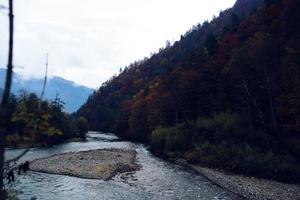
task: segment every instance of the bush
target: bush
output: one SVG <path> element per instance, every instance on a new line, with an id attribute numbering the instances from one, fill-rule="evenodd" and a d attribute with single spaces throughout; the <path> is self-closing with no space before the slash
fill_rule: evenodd
<path id="1" fill-rule="evenodd" d="M 219 144 L 213 144 L 208 142 L 202 143 L 204 144 L 199 144 L 193 149 L 184 154 L 184 158 L 190 163 L 195 164 L 203 164 L 207 166 L 216 168 L 220 168 L 240 174 L 245 174 L 245 175 L 278 180 L 288 182 L 299 182 L 300 178 L 300 167 L 296 160 L 289 156 L 284 154 L 276 154 L 271 151 L 264 153 L 259 148 L 254 148 L 247 144 L 231 144 L 227 142 L 223 142 Z"/>
<path id="2" fill-rule="evenodd" d="M 216 114 L 211 118 L 209 118 L 199 119 L 197 123 L 198 127 L 200 127 L 208 129 L 220 129 L 224 131 L 231 131 L 235 129 L 238 125 L 239 123 L 239 119 L 237 115 L 233 113 L 228 111 L 229 112 L 221 112 Z"/>
<path id="3" fill-rule="evenodd" d="M 7 135 L 6 138 L 6 144 L 10 146 L 14 146 L 13 147 L 18 145 L 22 140 L 22 139 L 18 134 L 14 134 L 12 135 Z"/>
<path id="4" fill-rule="evenodd" d="M 203 134 L 206 139 L 213 140 L 217 140 L 219 141 L 228 138 L 232 137 L 232 133 L 237 133 L 239 128 L 239 119 L 237 115 L 233 113 L 228 111 L 229 112 L 221 112 L 214 115 L 213 117 L 209 118 L 204 118 L 198 119 L 196 126 L 196 129 Z"/>
<path id="5" fill-rule="evenodd" d="M 163 128 L 161 127 L 154 130 L 151 135 L 151 141 L 155 148 L 164 149 L 162 150 L 169 151 L 183 151 L 187 149 L 189 141 L 188 132 L 181 126 L 176 126 L 178 127 Z"/>
<path id="6" fill-rule="evenodd" d="M 178 126 L 165 128 L 160 127 L 154 130 L 151 135 L 152 143 L 156 151 L 160 152 L 169 157 L 174 157 L 183 156 L 189 163 L 196 164 L 201 164 L 209 167 L 222 169 L 236 173 L 245 175 L 278 180 L 288 182 L 299 182 L 300 178 L 300 167 L 296 160 L 280 148 L 272 136 L 262 131 L 254 131 L 252 132 L 244 131 L 240 124 L 239 118 L 236 114 L 229 112 L 216 113 L 213 117 L 199 119 L 189 132 L 183 124 Z"/>
<path id="7" fill-rule="evenodd" d="M 86 119 L 82 117 L 81 117 L 77 119 L 76 124 L 77 127 L 79 132 L 79 137 L 84 138 L 86 137 L 86 133 L 89 131 L 89 127 L 87 119 Z"/>

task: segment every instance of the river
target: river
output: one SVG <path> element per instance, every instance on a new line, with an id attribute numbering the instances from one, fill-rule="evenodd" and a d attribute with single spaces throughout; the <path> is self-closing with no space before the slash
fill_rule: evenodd
<path id="1" fill-rule="evenodd" d="M 226 191 L 215 185 L 203 177 L 199 176 L 187 169 L 156 157 L 149 152 L 148 148 L 144 145 L 132 142 L 122 141 L 115 135 L 96 132 L 89 132 L 87 141 L 83 142 L 70 142 L 51 147 L 43 148 L 33 148 L 23 157 L 21 161 L 29 160 L 72 151 L 82 151 L 94 149 L 112 148 L 133 149 L 137 151 L 137 162 L 141 165 L 141 169 L 137 172 L 118 175 L 111 180 L 107 181 L 85 179 L 74 177 L 31 172 L 16 177 L 16 182 L 8 186 L 17 191 L 17 195 L 19 199 L 26 200 L 33 198 L 44 200 L 90 200 L 95 199 L 104 200 L 108 199 L 113 200 L 145 200 L 149 199 L 158 200 L 180 200 L 198 199 L 209 200 L 219 200 L 240 199 L 233 194 Z M 8 159 L 18 154 L 21 150 L 6 150 L 6 158 Z"/>

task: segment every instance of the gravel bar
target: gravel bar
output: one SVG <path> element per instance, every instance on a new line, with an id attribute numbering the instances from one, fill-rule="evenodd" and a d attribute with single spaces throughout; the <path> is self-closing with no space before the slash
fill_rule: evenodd
<path id="1" fill-rule="evenodd" d="M 205 177 L 214 183 L 219 186 L 243 197 L 247 199 L 254 200 L 300 200 L 300 185 L 282 183 L 274 181 L 243 176 L 241 175 L 226 174 L 223 172 L 199 166 L 200 165 L 193 165 L 189 164 L 184 160 L 172 160 L 177 164 L 188 167 L 192 169 L 197 173 Z"/>
<path id="2" fill-rule="evenodd" d="M 95 179 L 108 180 L 118 173 L 131 172 L 139 169 L 139 165 L 136 164 L 136 153 L 134 150 L 112 149 L 99 149 L 95 150 L 76 152 L 70 152 L 62 154 L 55 155 L 48 157 L 35 160 L 30 163 L 30 170 L 33 171 L 54 174 L 66 175 L 79 177 L 84 178 Z"/>

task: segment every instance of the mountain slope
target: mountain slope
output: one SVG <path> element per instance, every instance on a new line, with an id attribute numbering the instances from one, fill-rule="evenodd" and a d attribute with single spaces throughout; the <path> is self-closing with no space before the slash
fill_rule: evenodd
<path id="1" fill-rule="evenodd" d="M 96 130 L 113 131 L 122 136 L 131 139 L 149 143 L 155 152 L 171 157 L 181 157 L 193 163 L 200 163 L 211 167 L 215 167 L 249 175 L 291 182 L 300 182 L 300 131 L 300 60 L 300 37 L 299 18 L 300 0 L 269 0 L 261 1 L 239 0 L 232 9 L 221 12 L 219 17 L 213 20 L 194 27 L 171 46 L 167 46 L 156 54 L 147 59 L 133 63 L 122 72 L 102 85 L 99 90 L 89 97 L 88 101 L 80 108 L 77 114 L 88 119 L 91 127 Z"/>
<path id="2" fill-rule="evenodd" d="M 87 118 L 90 118 L 91 127 L 95 129 L 107 130 L 111 130 L 115 121 L 121 106 L 121 102 L 125 100 L 130 100 L 142 90 L 147 89 L 152 84 L 153 84 L 167 75 L 173 70 L 187 66 L 196 67 L 206 61 L 206 48 L 204 52 L 204 48 L 208 34 L 212 34 L 216 37 L 222 37 L 236 27 L 231 26 L 232 16 L 239 12 L 240 18 L 244 18 L 260 6 L 261 6 L 264 0 L 238 0 L 233 8 L 221 12 L 220 17 L 216 18 L 209 23 L 205 22 L 201 25 L 195 26 L 181 37 L 180 41 L 175 42 L 173 46 L 169 46 L 165 48 L 161 49 L 159 53 L 155 54 L 149 58 L 130 64 L 120 75 L 112 78 L 102 85 L 98 91 L 91 96 L 89 98 L 85 105 L 78 111 L 83 113 Z M 110 112 L 105 115 L 100 114 L 102 110 Z M 92 110 L 88 108 L 93 107 Z"/>
<path id="3" fill-rule="evenodd" d="M 70 113 L 75 111 L 85 102 L 87 98 L 94 90 L 83 86 L 76 85 L 74 82 L 66 80 L 62 78 L 58 77 L 53 77 L 48 80 L 46 89 L 45 94 L 45 99 L 52 100 L 56 98 L 57 94 L 65 104 L 65 111 L 70 112 Z M 14 73 L 12 88 L 12 92 L 17 95 L 20 90 L 24 89 L 29 92 L 33 92 L 39 95 L 41 92 L 43 84 L 43 79 L 36 79 L 22 80 L 19 75 Z M 0 85 L 3 86 L 4 84 L 6 70 L 5 69 L 0 69 Z"/>

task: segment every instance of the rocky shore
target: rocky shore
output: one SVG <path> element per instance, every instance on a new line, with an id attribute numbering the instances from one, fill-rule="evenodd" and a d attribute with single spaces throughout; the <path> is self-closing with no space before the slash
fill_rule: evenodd
<path id="1" fill-rule="evenodd" d="M 97 150 L 93 150 L 80 152 L 72 152 L 35 160 L 30 163 L 30 170 L 34 171 L 54 174 L 67 175 L 85 178 L 106 180 L 110 179 L 115 175 L 119 173 L 131 172 L 139 169 L 140 165 L 136 164 L 136 152 L 133 150 L 111 149 L 101 149 Z M 300 185 L 282 183 L 274 181 L 248 177 L 240 175 L 229 174 L 216 170 L 207 168 L 197 165 L 192 165 L 181 159 L 173 160 L 172 161 L 178 164 L 189 168 L 193 170 L 197 173 L 205 177 L 217 185 L 242 197 L 243 198 L 253 200 L 293 200 L 300 199 Z"/>
<path id="2" fill-rule="evenodd" d="M 62 154 L 56 155 L 49 157 L 35 160 L 30 163 L 30 170 L 38 172 L 73 176 L 85 178 L 107 180 L 111 178 L 115 175 L 119 173 L 128 172 L 134 171 L 139 169 L 139 167 L 136 163 L 136 152 L 132 150 L 110 149 L 100 149 L 98 150 L 94 150 L 78 152 L 73 152 Z"/>
<path id="3" fill-rule="evenodd" d="M 300 199 L 300 185 L 291 184 L 287 184 L 274 181 L 248 177 L 240 175 L 227 174 L 216 170 L 210 169 L 197 165 L 193 165 L 189 164 L 184 160 L 172 160 L 177 164 L 188 167 L 195 171 L 197 173 L 205 177 L 217 185 L 234 193 L 244 198 L 254 200 L 293 200 Z"/>

